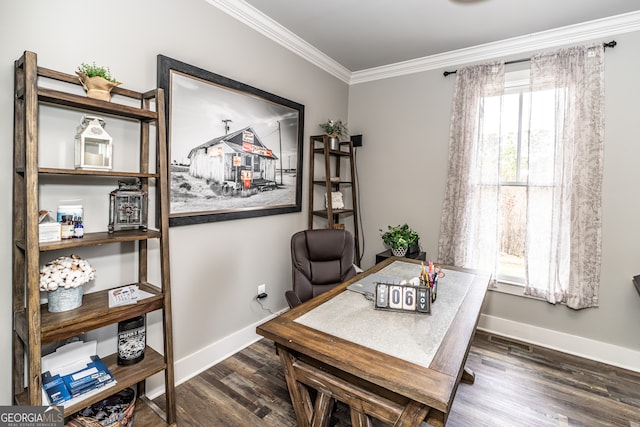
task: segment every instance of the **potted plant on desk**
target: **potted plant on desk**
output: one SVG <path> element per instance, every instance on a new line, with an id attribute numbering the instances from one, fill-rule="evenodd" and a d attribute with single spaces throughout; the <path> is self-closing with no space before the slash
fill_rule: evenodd
<path id="1" fill-rule="evenodd" d="M 391 248 L 392 252 L 395 256 L 405 256 L 411 246 L 417 247 L 418 245 L 419 235 L 405 223 L 406 224 L 395 226 L 388 226 L 386 231 L 380 230 L 383 242 Z"/>

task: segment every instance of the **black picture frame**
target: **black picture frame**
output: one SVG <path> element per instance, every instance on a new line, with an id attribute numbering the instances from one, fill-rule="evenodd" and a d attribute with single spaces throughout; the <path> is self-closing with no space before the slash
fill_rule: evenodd
<path id="1" fill-rule="evenodd" d="M 165 94 L 169 188 L 169 226 L 177 226 L 289 213 L 301 211 L 304 119 L 304 105 L 163 55 L 157 55 L 157 87 L 164 88 Z"/>

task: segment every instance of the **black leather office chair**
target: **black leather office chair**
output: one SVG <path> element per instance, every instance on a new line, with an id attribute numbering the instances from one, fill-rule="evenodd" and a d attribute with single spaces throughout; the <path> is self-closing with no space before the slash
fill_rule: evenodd
<path id="1" fill-rule="evenodd" d="M 293 291 L 286 291 L 285 296 L 290 307 L 292 308 L 332 288 L 356 275 L 356 270 L 354 263 L 355 242 L 353 236 L 349 231 L 340 229 L 317 229 L 297 232 L 292 236 L 291 245 Z"/>

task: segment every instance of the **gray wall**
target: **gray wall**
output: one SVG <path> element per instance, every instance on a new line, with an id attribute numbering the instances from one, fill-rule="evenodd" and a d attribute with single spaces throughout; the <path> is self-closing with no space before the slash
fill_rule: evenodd
<path id="1" fill-rule="evenodd" d="M 305 169 L 308 163 L 306 144 L 310 135 L 319 133 L 318 124 L 330 117 L 347 117 L 348 86 L 201 0 L 139 0 L 135 1 L 115 0 L 105 3 L 68 0 L 54 2 L 30 0 L 21 1 L 14 0 L 0 4 L 0 172 L 1 245 L 0 279 L 0 404 L 11 403 L 11 245 L 13 82 L 13 62 L 26 50 L 37 52 L 39 64 L 45 67 L 72 73 L 82 61 L 108 65 L 124 87 L 144 91 L 156 86 L 156 54 L 162 54 L 231 78 L 305 105 Z M 270 315 L 253 300 L 259 284 L 266 283 L 269 296 L 263 304 L 275 312 L 287 306 L 283 294 L 290 286 L 289 238 L 294 232 L 306 228 L 306 189 L 308 182 L 304 176 L 303 212 L 281 215 L 190 226 L 174 227 L 170 229 L 175 357 L 178 362 L 237 331 L 249 327 Z M 101 286 L 107 286 L 114 262 L 118 262 L 117 254 L 108 254 L 105 261 L 93 257 Z M 150 343 L 159 342 L 157 317 L 150 317 Z M 66 131 L 71 141 L 78 123 L 70 122 Z M 128 265 L 121 277 L 131 273 Z M 57 129 L 62 136 L 66 129 Z"/>
<path id="2" fill-rule="evenodd" d="M 350 86 L 349 123 L 352 129 L 363 131 L 363 146 L 358 152 L 364 235 L 368 238 L 364 257 L 366 265 L 372 265 L 376 252 L 384 249 L 377 230 L 387 225 L 407 222 L 419 232 L 422 244 L 431 259 L 436 260 L 440 218 L 447 172 L 448 138 L 455 76 L 442 77 L 442 69 Z M 564 333 L 633 350 L 640 351 L 640 299 L 631 282 L 632 275 L 640 274 L 640 231 L 638 185 L 640 173 L 637 163 L 640 153 L 637 99 L 640 94 L 640 59 L 637 54 L 640 44 L 640 32 L 615 36 L 619 46 L 606 52 L 606 120 L 605 165 L 603 191 L 603 260 L 599 307 L 577 311 L 532 299 L 490 291 L 482 314 L 547 330 Z M 589 348 L 582 352 L 589 357 Z"/>

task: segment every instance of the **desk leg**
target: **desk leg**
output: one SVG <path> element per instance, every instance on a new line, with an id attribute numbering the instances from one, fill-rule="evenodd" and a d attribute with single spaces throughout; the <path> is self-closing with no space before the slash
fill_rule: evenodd
<path id="1" fill-rule="evenodd" d="M 318 391 L 315 404 L 315 409 L 312 420 L 311 425 L 313 427 L 328 427 L 330 423 L 331 415 L 333 408 L 334 404 L 334 400 L 330 394 Z"/>
<path id="2" fill-rule="evenodd" d="M 473 384 L 475 380 L 475 373 L 470 368 L 466 367 L 465 366 L 462 376 L 461 381 L 468 384 Z"/>
<path id="3" fill-rule="evenodd" d="M 287 385 L 296 417 L 298 426 L 310 426 L 313 414 L 313 408 L 307 387 L 297 382 L 295 377 L 293 365 L 294 357 L 284 348 L 278 345 L 278 353 L 282 364 Z"/>
<path id="4" fill-rule="evenodd" d="M 371 418 L 364 413 L 358 410 L 353 407 L 350 408 L 351 425 L 354 427 L 372 427 Z"/>
<path id="5" fill-rule="evenodd" d="M 410 427 L 419 426 L 426 417 L 430 410 L 430 407 L 419 403 L 415 401 L 410 401 L 406 406 L 397 420 L 394 425 L 394 427 Z"/>

